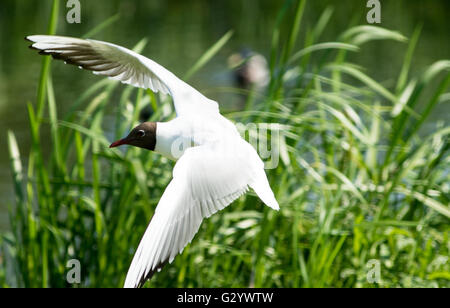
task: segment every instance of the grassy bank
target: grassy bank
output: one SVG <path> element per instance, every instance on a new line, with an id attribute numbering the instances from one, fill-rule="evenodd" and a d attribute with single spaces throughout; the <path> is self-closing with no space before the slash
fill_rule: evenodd
<path id="1" fill-rule="evenodd" d="M 194 240 L 174 262 L 153 277 L 151 287 L 398 287 L 450 286 L 449 246 L 450 190 L 449 124 L 436 122 L 431 129 L 422 129 L 434 107 L 449 101 L 450 60 L 436 60 L 414 77 L 409 72 L 416 46 L 420 41 L 420 27 L 408 38 L 397 32 L 374 26 L 351 26 L 332 42 L 321 41 L 322 34 L 333 22 L 332 9 L 325 10 L 315 25 L 304 25 L 301 20 L 307 10 L 306 1 L 287 1 L 280 13 L 273 35 L 269 61 L 271 76 L 266 92 L 244 91 L 247 98 L 244 110 L 229 112 L 226 116 L 235 122 L 280 123 L 283 137 L 279 142 L 280 162 L 275 169 L 267 170 L 269 180 L 281 207 L 280 212 L 270 211 L 252 194 L 243 197 L 221 212 L 204 221 Z M 0 287 L 70 287 L 66 280 L 68 260 L 79 259 L 81 266 L 81 287 L 121 287 L 139 241 L 171 176 L 173 163 L 156 154 L 138 149 L 113 150 L 108 148 L 111 140 L 120 138 L 137 122 L 141 110 L 150 104 L 155 111 L 150 120 L 163 121 L 174 115 L 164 116 L 163 105 L 172 103 L 169 99 L 103 79 L 81 92 L 70 113 L 58 119 L 57 106 L 64 103 L 64 97 L 54 97 L 50 58 L 43 58 L 36 102 L 28 104 L 29 125 L 33 143 L 30 153 L 21 153 L 12 130 L 8 135 L 16 202 L 10 206 L 11 232 L 3 234 L 0 240 Z M 405 46 L 404 62 L 394 64 L 400 67 L 398 75 L 387 81 L 373 80 L 364 69 L 349 60 L 366 42 L 386 39 Z M 193 65 L 186 77 L 194 76 L 232 36 L 228 32 Z M 56 33 L 58 4 L 55 0 L 48 33 Z M 45 129 L 51 132 L 51 151 L 44 149 L 41 133 Z M 373 283 L 371 274 L 379 265 L 381 281 Z M 140 53 L 147 41 L 143 39 L 133 48 Z M 109 103 L 112 95 L 121 97 L 118 105 Z M 305 40 L 299 41 L 299 33 L 304 33 Z M 101 24 L 91 35 L 105 26 Z"/>

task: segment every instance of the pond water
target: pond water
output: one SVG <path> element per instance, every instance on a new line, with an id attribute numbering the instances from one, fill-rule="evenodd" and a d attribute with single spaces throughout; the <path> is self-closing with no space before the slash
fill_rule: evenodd
<path id="1" fill-rule="evenodd" d="M 210 63 L 194 76 L 190 83 L 213 99 L 226 100 L 226 96 L 218 88 L 232 85 L 226 58 L 243 47 L 250 48 L 268 57 L 271 38 L 277 14 L 285 1 L 269 0 L 219 0 L 211 1 L 195 0 L 125 1 L 113 0 L 81 1 L 81 24 L 69 24 L 65 21 L 66 1 L 61 0 L 57 34 L 71 36 L 81 36 L 108 18 L 118 13 L 120 18 L 115 23 L 98 34 L 93 38 L 132 47 L 142 38 L 148 38 L 148 44 L 143 53 L 166 67 L 179 76 L 183 75 L 202 54 L 208 48 L 230 29 L 234 30 L 233 38 Z M 7 205 L 15 203 L 6 140 L 7 131 L 11 130 L 16 134 L 22 156 L 26 158 L 30 147 L 30 137 L 26 106 L 28 101 L 35 102 L 41 61 L 39 56 L 27 48 L 28 44 L 23 38 L 27 35 L 45 33 L 51 7 L 51 0 L 1 0 L 0 5 L 0 149 L 0 231 L 8 228 Z M 449 57 L 450 49 L 448 13 L 450 9 L 450 1 L 391 1 L 382 1 L 382 26 L 399 31 L 409 37 L 419 23 L 423 23 L 422 35 L 416 51 L 411 73 L 417 73 L 432 62 Z M 393 42 L 372 42 L 364 46 L 359 54 L 352 56 L 351 60 L 367 68 L 367 73 L 380 81 L 389 81 L 397 76 L 407 45 Z M 305 24 L 313 26 L 327 5 L 334 5 L 334 15 L 321 41 L 330 41 L 347 28 L 353 17 L 360 24 L 366 24 L 365 17 L 368 10 L 364 1 L 308 1 L 305 12 Z M 63 114 L 80 93 L 100 77 L 54 62 L 52 66 L 53 78 L 59 114 Z M 440 120 L 449 121 L 448 107 L 439 106 L 432 117 L 432 123 Z M 44 138 L 48 132 L 43 129 Z"/>

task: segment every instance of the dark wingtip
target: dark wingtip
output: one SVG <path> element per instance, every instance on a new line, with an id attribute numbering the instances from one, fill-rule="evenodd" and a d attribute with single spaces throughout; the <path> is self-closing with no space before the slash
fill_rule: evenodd
<path id="1" fill-rule="evenodd" d="M 27 47 L 33 50 L 40 50 L 36 48 L 32 46 L 35 44 L 34 43 L 37 43 L 29 38 L 31 36 L 29 35 L 27 36 L 26 37 L 25 35 L 24 40 L 32 43 L 32 44 Z"/>
<path id="2" fill-rule="evenodd" d="M 155 269 L 148 271 L 150 272 L 146 275 L 143 275 L 136 286 L 136 288 L 143 288 L 143 287 L 146 283 L 146 282 L 150 281 L 154 274 L 159 271 L 162 270 L 163 267 L 169 263 L 169 259 L 167 259 L 159 264 Z"/>
<path id="3" fill-rule="evenodd" d="M 25 36 L 24 39 L 25 41 L 34 43 L 30 38 L 29 40 L 29 36 Z M 32 49 L 36 49 L 31 46 L 34 44 L 32 44 L 28 46 L 28 48 Z"/>
<path id="4" fill-rule="evenodd" d="M 54 55 L 52 53 L 45 50 L 40 50 L 42 49 L 35 48 L 31 46 L 32 49 L 40 51 L 38 53 L 41 55 L 45 56 L 50 55 L 52 55 L 54 58 Z"/>

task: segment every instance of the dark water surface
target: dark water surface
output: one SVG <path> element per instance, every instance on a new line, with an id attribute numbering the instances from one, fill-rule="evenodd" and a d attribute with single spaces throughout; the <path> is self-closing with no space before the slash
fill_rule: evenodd
<path id="1" fill-rule="evenodd" d="M 81 36 L 111 16 L 120 13 L 119 20 L 93 38 L 112 42 L 130 48 L 143 38 L 148 38 L 148 44 L 143 53 L 166 67 L 179 76 L 183 76 L 201 55 L 224 34 L 231 29 L 235 31 L 232 39 L 211 62 L 192 78 L 191 83 L 214 99 L 219 99 L 221 104 L 226 104 L 226 95 L 220 94 L 218 88 L 232 85 L 227 60 L 229 55 L 245 46 L 269 56 L 271 38 L 278 12 L 285 1 L 271 0 L 163 0 L 157 1 L 81 0 L 82 24 L 69 24 L 65 21 L 66 1 L 61 0 L 58 29 L 57 34 L 71 36 Z M 16 134 L 23 159 L 27 157 L 30 146 L 30 135 L 26 107 L 28 101 L 35 102 L 41 62 L 41 58 L 27 48 L 28 44 L 23 39 L 26 35 L 46 33 L 51 7 L 51 0 L 0 0 L 0 206 L 0 230 L 8 228 L 7 205 L 14 203 L 14 197 L 6 139 L 7 130 L 11 130 Z M 386 0 L 382 2 L 382 26 L 399 31 L 409 38 L 416 26 L 423 22 L 422 35 L 415 53 L 412 72 L 416 74 L 435 61 L 450 57 L 449 22 L 450 1 L 427 0 L 417 1 Z M 351 56 L 352 61 L 367 68 L 367 73 L 380 81 L 390 81 L 397 76 L 403 60 L 406 44 L 391 42 L 372 42 L 365 45 L 359 54 Z M 353 19 L 358 24 L 365 24 L 366 1 L 315 1 L 307 2 L 304 25 L 313 26 L 327 5 L 334 5 L 334 13 L 321 41 L 334 41 L 337 35 L 346 29 Z M 78 96 L 100 77 L 54 62 L 52 68 L 58 110 L 60 117 Z M 429 125 L 433 125 L 438 120 L 449 121 L 448 107 L 441 104 L 433 115 Z M 44 138 L 48 132 L 43 129 Z M 292 13 L 286 18 L 293 18 Z"/>

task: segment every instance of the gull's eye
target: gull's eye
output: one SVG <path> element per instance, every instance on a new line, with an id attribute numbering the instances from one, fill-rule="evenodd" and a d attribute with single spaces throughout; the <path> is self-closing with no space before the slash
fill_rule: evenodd
<path id="1" fill-rule="evenodd" d="M 145 131 L 143 130 L 139 130 L 137 133 L 138 136 L 140 137 L 144 137 L 145 135 Z"/>

